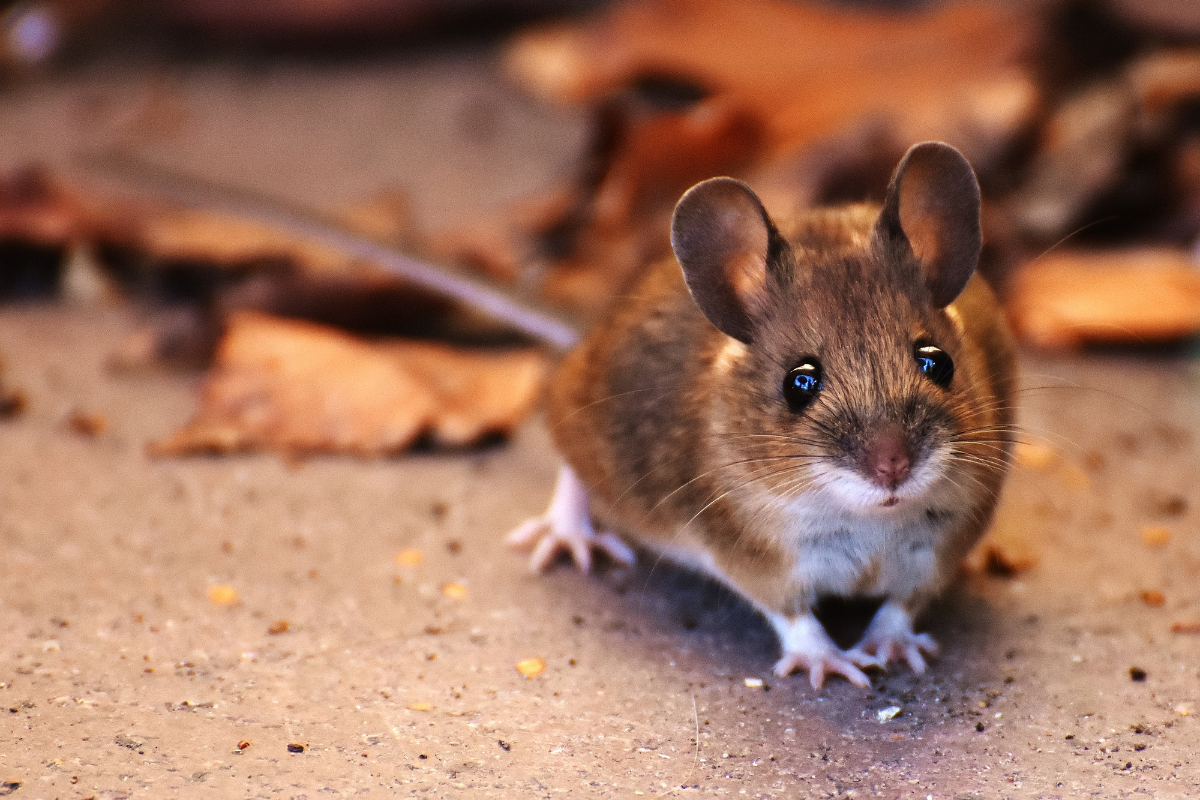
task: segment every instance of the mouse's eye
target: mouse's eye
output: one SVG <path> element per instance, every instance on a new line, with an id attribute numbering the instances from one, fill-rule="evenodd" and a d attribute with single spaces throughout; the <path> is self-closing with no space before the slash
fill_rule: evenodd
<path id="1" fill-rule="evenodd" d="M 915 348 L 914 356 L 920 371 L 935 384 L 944 389 L 948 387 L 952 380 L 954 373 L 954 364 L 949 354 L 934 345 L 920 345 Z"/>
<path id="2" fill-rule="evenodd" d="M 822 371 L 818 360 L 809 358 L 788 372 L 783 383 L 783 394 L 791 412 L 799 413 L 812 402 L 822 387 Z"/>

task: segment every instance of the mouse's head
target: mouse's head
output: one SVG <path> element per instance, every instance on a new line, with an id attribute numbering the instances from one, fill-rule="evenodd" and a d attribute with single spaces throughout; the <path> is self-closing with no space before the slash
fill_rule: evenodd
<path id="1" fill-rule="evenodd" d="M 746 464 L 743 477 L 788 496 L 811 490 L 824 491 L 845 507 L 867 513 L 896 506 L 937 505 L 929 489 L 954 484 L 955 464 L 966 457 L 954 444 L 969 428 L 980 397 L 981 366 L 971 364 L 960 318 L 952 305 L 976 269 L 981 245 L 979 188 L 970 166 L 957 150 L 942 143 L 924 143 L 912 147 L 895 170 L 882 211 L 845 210 L 838 235 L 783 238 L 750 188 L 732 179 L 718 178 L 696 185 L 679 201 L 672 223 L 672 244 L 692 296 L 709 321 L 727 335 L 713 354 L 712 407 L 724 435 L 725 461 Z"/>

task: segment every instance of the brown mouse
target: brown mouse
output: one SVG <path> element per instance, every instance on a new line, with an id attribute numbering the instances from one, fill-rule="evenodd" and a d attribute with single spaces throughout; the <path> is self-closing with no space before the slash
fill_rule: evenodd
<path id="1" fill-rule="evenodd" d="M 981 244 L 979 188 L 972 168 L 958 151 L 943 143 L 919 143 L 897 166 L 882 207 L 861 205 L 813 211 L 785 226 L 776 226 L 750 187 L 729 178 L 714 178 L 689 189 L 675 208 L 670 236 L 676 259 L 655 265 L 561 364 L 549 385 L 547 420 L 565 462 L 549 509 L 509 535 L 514 546 L 533 548 L 532 566 L 544 570 L 565 547 L 586 572 L 593 547 L 631 564 L 634 552 L 614 533 L 722 581 L 751 602 L 777 630 L 783 651 L 776 675 L 806 669 L 815 688 L 831 673 L 864 687 L 870 684 L 862 669 L 902 658 L 918 673 L 936 642 L 913 628 L 913 619 L 952 577 L 960 560 L 988 527 L 1008 468 L 1013 417 L 1014 353 L 996 298 L 976 272 Z M 823 596 L 884 598 L 861 641 L 848 651 L 837 647 L 810 609 Z"/>

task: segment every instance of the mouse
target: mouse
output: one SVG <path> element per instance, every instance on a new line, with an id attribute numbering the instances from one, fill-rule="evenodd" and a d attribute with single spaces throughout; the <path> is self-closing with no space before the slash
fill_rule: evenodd
<path id="1" fill-rule="evenodd" d="M 679 199 L 670 222 L 673 257 L 652 266 L 558 365 L 547 388 L 546 418 L 562 463 L 549 507 L 511 531 L 509 545 L 530 552 L 531 568 L 544 572 L 565 552 L 585 574 L 599 551 L 619 564 L 634 565 L 637 548 L 707 575 L 745 598 L 775 629 L 782 653 L 773 670 L 780 678 L 803 670 L 816 690 L 832 675 L 869 688 L 868 670 L 901 661 L 920 674 L 939 647 L 930 634 L 915 630 L 916 619 L 953 578 L 962 559 L 990 525 L 1009 466 L 1014 421 L 1015 349 L 996 296 L 977 271 L 982 243 L 980 190 L 974 171 L 961 153 L 947 143 L 925 142 L 910 147 L 893 172 L 883 203 L 819 208 L 776 222 L 748 184 L 722 176 L 696 184 Z M 842 650 L 812 612 L 825 597 L 881 599 L 859 642 Z"/>

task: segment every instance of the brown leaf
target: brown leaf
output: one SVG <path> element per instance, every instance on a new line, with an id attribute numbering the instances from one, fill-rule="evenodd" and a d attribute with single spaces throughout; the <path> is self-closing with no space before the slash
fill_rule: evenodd
<path id="1" fill-rule="evenodd" d="M 336 330 L 305 322 L 284 320 L 254 313 L 236 314 L 219 347 L 212 372 L 205 383 L 200 411 L 185 428 L 151 446 L 150 453 L 158 456 L 265 449 L 294 454 L 329 452 L 374 456 L 400 452 L 424 436 L 443 446 L 470 446 L 491 435 L 510 433 L 534 406 L 546 368 L 545 356 L 534 349 L 499 353 L 462 351 L 441 345 L 401 341 L 370 343 Z"/>
<path id="2" fill-rule="evenodd" d="M 741 104 L 767 121 L 775 152 L 786 152 L 831 135 L 868 115 L 894 119 L 903 139 L 950 138 L 969 149 L 974 140 L 1005 139 L 1032 117 L 1038 93 L 1018 63 L 1031 38 L 1032 19 L 978 1 L 936 4 L 916 13 L 886 13 L 780 0 L 643 0 L 619 4 L 585 24 L 562 24 L 530 31 L 517 38 L 506 55 L 507 70 L 529 89 L 558 101 L 576 103 L 606 95 L 647 75 L 680 75 Z"/>
<path id="3" fill-rule="evenodd" d="M 1070 251 L 1047 255 L 1021 270 L 1014 278 L 1009 300 L 1009 317 L 1017 334 L 1029 343 L 1048 348 L 1075 348 L 1087 342 L 1146 344 L 1184 338 L 1200 331 L 1200 275 L 1185 250 L 1147 249 L 1096 252 Z"/>
<path id="4" fill-rule="evenodd" d="M 211 268 L 244 269 L 297 265 L 315 273 L 334 273 L 346 271 L 352 260 L 332 249 L 309 243 L 291 233 L 257 221 L 214 210 L 185 208 L 165 203 L 148 201 L 126 203 L 115 213 L 99 218 L 95 235 L 102 251 L 129 254 L 159 264 L 180 264 L 203 265 Z"/>
<path id="5" fill-rule="evenodd" d="M 78 199 L 64 187 L 52 178 L 46 170 L 37 166 L 29 166 L 0 177 L 0 241 L 14 240 L 45 246 L 62 247 L 79 238 L 86 228 L 85 212 Z"/>

